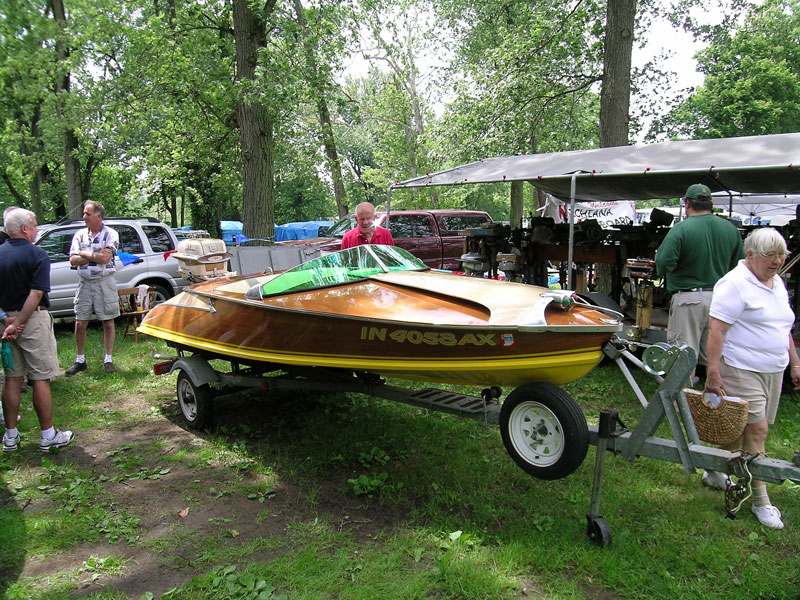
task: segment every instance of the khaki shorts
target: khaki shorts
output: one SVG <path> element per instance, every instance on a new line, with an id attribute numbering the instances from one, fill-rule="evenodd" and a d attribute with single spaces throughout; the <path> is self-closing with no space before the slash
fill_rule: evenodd
<path id="1" fill-rule="evenodd" d="M 709 291 L 701 291 L 699 292 L 679 292 L 673 295 L 671 300 L 667 332 L 667 341 L 671 344 L 682 342 L 694 349 L 699 363 L 703 365 L 707 364 L 706 347 L 708 332 L 709 311 L 713 292 Z"/>
<path id="2" fill-rule="evenodd" d="M 720 373 L 726 395 L 739 397 L 749 402 L 748 424 L 758 423 L 766 418 L 768 424 L 774 424 L 776 418 L 782 386 L 783 372 L 769 373 L 761 373 L 737 368 L 726 364 L 723 358 L 720 362 Z"/>
<path id="3" fill-rule="evenodd" d="M 74 301 L 76 320 L 86 321 L 91 320 L 93 316 L 102 321 L 113 319 L 119 316 L 119 299 L 116 286 L 116 280 L 113 274 L 96 279 L 80 278 Z"/>
<path id="4" fill-rule="evenodd" d="M 26 323 L 22 333 L 14 340 L 9 340 L 8 344 L 12 351 L 13 367 L 6 370 L 6 377 L 22 377 L 27 376 L 30 381 L 47 380 L 52 379 L 60 374 L 57 352 L 57 347 L 53 329 L 53 319 L 47 310 L 39 310 L 33 312 Z M 15 316 L 18 312 L 10 311 L 9 316 Z"/>

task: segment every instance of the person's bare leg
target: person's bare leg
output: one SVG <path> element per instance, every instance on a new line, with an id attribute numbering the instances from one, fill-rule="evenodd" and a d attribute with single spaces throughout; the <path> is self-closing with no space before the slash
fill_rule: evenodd
<path id="1" fill-rule="evenodd" d="M 87 334 L 86 333 L 88 322 L 89 321 L 77 320 L 75 322 L 75 338 L 77 354 L 79 355 L 83 355 L 85 350 L 86 340 Z"/>
<path id="2" fill-rule="evenodd" d="M 746 425 L 742 443 L 742 450 L 749 454 L 765 454 L 765 442 L 768 432 L 768 424 L 765 417 L 761 422 Z M 752 488 L 762 487 L 766 485 L 765 481 L 753 480 L 751 484 Z"/>
<path id="3" fill-rule="evenodd" d="M 110 319 L 102 322 L 103 324 L 103 330 L 105 351 L 106 355 L 112 355 L 115 339 L 115 323 L 114 319 Z"/>
<path id="4" fill-rule="evenodd" d="M 53 426 L 53 422 L 52 399 L 50 387 L 50 380 L 37 380 L 30 382 L 33 389 L 33 404 L 38 416 L 41 430 L 46 430 Z"/>
<path id="5" fill-rule="evenodd" d="M 2 392 L 2 402 L 6 428 L 13 429 L 17 426 L 21 399 L 20 398 L 22 382 L 22 377 L 6 377 Z"/>
<path id="6" fill-rule="evenodd" d="M 752 511 L 757 517 L 760 523 L 771 528 L 780 529 L 784 527 L 779 509 L 773 506 L 770 500 L 765 481 L 753 480 L 751 484 L 752 495 L 751 499 L 752 503 L 751 507 Z M 765 452 L 765 442 L 768 432 L 768 425 L 766 418 L 758 423 L 748 424 L 745 429 L 743 445 L 743 451 L 749 454 L 759 454 Z"/>

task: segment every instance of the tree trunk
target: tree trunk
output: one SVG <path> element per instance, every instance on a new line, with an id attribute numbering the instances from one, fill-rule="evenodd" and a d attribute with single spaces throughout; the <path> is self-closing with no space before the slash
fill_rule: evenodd
<path id="1" fill-rule="evenodd" d="M 628 135 L 631 75 L 631 61 L 636 4 L 636 0 L 614 0 L 607 3 L 607 17 L 604 56 L 604 72 L 601 92 L 600 129 L 599 135 L 600 147 L 622 146 L 628 144 Z"/>
<path id="2" fill-rule="evenodd" d="M 308 83 L 316 98 L 317 110 L 320 126 L 320 137 L 325 153 L 328 170 L 332 180 L 335 199 L 339 216 L 345 217 L 349 212 L 341 168 L 341 163 L 336 146 L 329 110 L 326 98 L 326 87 L 320 79 L 320 74 L 314 49 L 309 38 L 308 25 L 305 16 L 305 10 L 299 0 L 293 0 L 295 13 L 302 32 Z"/>
<path id="3" fill-rule="evenodd" d="M 20 143 L 20 154 L 32 161 L 28 181 L 28 185 L 31 202 L 30 209 L 35 214 L 38 223 L 44 223 L 44 212 L 41 197 L 41 187 L 44 180 L 44 170 L 40 162 L 44 153 L 42 148 L 44 147 L 39 126 L 43 101 L 39 100 L 33 107 L 30 118 L 26 123 L 25 118 L 21 112 L 15 116 L 20 130 L 29 127 L 31 141 L 30 145 L 24 137 Z M 17 198 L 16 190 L 12 189 L 12 193 L 20 206 L 21 199 Z"/>
<path id="4" fill-rule="evenodd" d="M 173 193 L 170 204 L 171 226 L 174 227 L 178 227 L 178 215 L 177 200 L 177 196 Z"/>
<path id="5" fill-rule="evenodd" d="M 65 169 L 65 179 L 68 202 L 68 214 L 70 218 L 80 218 L 82 214 L 83 192 L 81 185 L 80 170 L 80 164 L 77 154 L 79 147 L 78 140 L 72 127 L 63 129 L 63 150 Z M 56 107 L 60 117 L 61 111 Z"/>
<path id="6" fill-rule="evenodd" d="M 41 197 L 41 185 L 42 181 L 41 170 L 37 168 L 33 174 L 29 177 L 29 191 L 31 198 L 31 210 L 36 215 L 37 223 L 41 223 L 44 222 L 44 214 Z"/>
<path id="7" fill-rule="evenodd" d="M 14 206 L 20 208 L 24 208 L 25 202 L 25 198 L 18 192 L 13 183 L 6 170 L 3 170 L 0 176 L 5 183 L 8 190 L 11 195 L 14 199 Z M 37 219 L 38 222 L 38 216 Z"/>
<path id="8" fill-rule="evenodd" d="M 325 98 L 320 94 L 317 101 L 318 112 L 320 122 L 322 142 L 324 148 L 329 171 L 333 184 L 334 194 L 338 212 L 340 217 L 346 216 L 349 212 L 344 183 L 341 168 L 341 163 L 336 146 L 329 110 Z"/>
<path id="9" fill-rule="evenodd" d="M 56 112 L 63 128 L 62 135 L 66 190 L 67 190 L 68 204 L 67 216 L 73 218 L 80 218 L 83 201 L 83 192 L 81 184 L 80 162 L 77 155 L 79 147 L 78 140 L 73 127 L 65 125 L 69 122 L 65 113 L 65 101 L 70 91 L 70 74 L 68 70 L 62 68 L 62 74 L 57 77 L 56 84 Z M 53 14 L 55 19 L 62 34 L 56 42 L 57 59 L 60 66 L 66 65 L 69 54 L 69 50 L 62 38 L 67 35 L 67 22 L 62 0 L 52 0 Z"/>
<path id="10" fill-rule="evenodd" d="M 257 93 L 244 89 L 238 103 L 237 112 L 241 142 L 243 199 L 242 208 L 243 234 L 252 239 L 261 239 L 274 236 L 274 151 L 273 122 L 269 111 Z M 259 49 L 266 47 L 266 32 L 263 20 L 252 10 L 253 4 L 247 0 L 233 0 L 235 46 L 236 50 L 236 81 L 254 81 Z M 268 0 L 264 8 L 264 15 L 269 14 L 274 8 L 276 0 Z"/>
<path id="11" fill-rule="evenodd" d="M 376 37 L 386 54 L 386 61 L 394 74 L 397 87 L 406 94 L 411 106 L 411 114 L 407 116 L 408 122 L 403 122 L 407 152 L 407 162 L 409 178 L 415 178 L 419 175 L 417 165 L 426 161 L 425 148 L 420 145 L 425 133 L 424 111 L 417 86 L 417 70 L 413 65 L 413 56 L 410 49 L 406 49 L 409 56 L 408 61 L 404 62 L 394 55 L 390 44 L 386 43 L 380 34 L 375 33 Z M 438 204 L 438 194 L 429 189 L 429 195 L 432 207 L 436 208 Z M 420 193 L 420 188 L 411 188 L 412 197 L 417 198 Z M 423 151 L 423 156 L 418 152 L 421 146 Z"/>
<path id="12" fill-rule="evenodd" d="M 510 225 L 512 230 L 521 228 L 522 224 L 524 208 L 523 205 L 523 187 L 524 183 L 521 181 L 514 181 L 511 183 L 510 206 Z"/>
<path id="13" fill-rule="evenodd" d="M 177 227 L 177 206 L 175 194 L 170 194 L 166 186 L 162 184 L 160 187 L 162 205 L 165 211 L 169 216 L 170 227 Z"/>
<path id="14" fill-rule="evenodd" d="M 601 97 L 599 141 L 601 147 L 625 146 L 629 144 L 629 114 L 631 79 L 631 62 L 636 5 L 636 0 L 615 0 L 607 2 L 607 15 L 604 57 L 604 70 Z M 613 287 L 614 265 L 599 262 L 595 267 L 595 291 L 610 296 Z"/>
<path id="15" fill-rule="evenodd" d="M 538 210 L 546 206 L 547 198 L 547 193 L 537 187 L 533 187 L 532 198 L 532 212 L 535 217 L 539 214 Z M 529 144 L 529 153 L 534 154 L 538 154 L 538 129 L 539 119 L 537 118 L 536 122 L 530 124 L 530 129 L 528 142 Z"/>

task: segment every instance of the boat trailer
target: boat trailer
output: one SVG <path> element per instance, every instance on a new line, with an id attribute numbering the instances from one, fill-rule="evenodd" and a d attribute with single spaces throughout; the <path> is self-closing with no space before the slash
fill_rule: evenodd
<path id="1" fill-rule="evenodd" d="M 500 426 L 503 442 L 512 459 L 529 474 L 540 479 L 558 479 L 571 473 L 583 462 L 588 444 L 597 446 L 592 495 L 587 520 L 587 536 L 595 545 L 608 546 L 612 539 L 611 528 L 599 513 L 606 451 L 621 455 L 630 461 L 638 457 L 646 457 L 682 464 L 687 475 L 701 469 L 724 472 L 741 479 L 725 491 L 726 515 L 732 519 L 749 492 L 749 480 L 754 479 L 780 484 L 786 479 L 800 485 L 800 452 L 796 452 L 791 462 L 703 446 L 699 439 L 683 389 L 688 382 L 695 363 L 694 352 L 687 347 L 656 344 L 645 349 L 640 360 L 631 353 L 631 341 L 615 337 L 602 348 L 606 356 L 617 364 L 646 410 L 632 430 L 626 428 L 616 409 L 600 411 L 598 425 L 587 425 L 581 409 L 568 393 L 555 385 L 543 383 L 526 384 L 514 390 L 500 404 L 501 388 L 485 388 L 478 397 L 436 389 L 414 390 L 387 384 L 383 378 L 371 373 L 319 368 L 292 369 L 284 365 L 241 365 L 227 357 L 196 353 L 196 349 L 176 347 L 178 356 L 153 355 L 154 359 L 164 361 L 153 365 L 156 375 L 178 372 L 176 388 L 181 413 L 189 428 L 200 429 L 211 423 L 215 395 L 246 389 L 358 393 Z M 648 403 L 627 367 L 625 359 L 644 370 L 661 384 Z M 233 368 L 230 372 L 215 370 L 210 363 L 212 359 L 227 360 Z M 665 418 L 671 430 L 672 439 L 654 437 Z"/>

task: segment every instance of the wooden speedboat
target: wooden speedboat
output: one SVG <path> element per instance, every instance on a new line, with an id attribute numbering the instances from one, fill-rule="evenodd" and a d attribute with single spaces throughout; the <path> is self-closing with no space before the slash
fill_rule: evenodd
<path id="1" fill-rule="evenodd" d="M 506 386 L 538 381 L 562 384 L 577 379 L 593 368 L 602 358 L 601 346 L 622 326 L 617 318 L 577 301 L 571 292 L 469 277 L 429 269 L 406 251 L 390 246 L 360 246 L 320 257 L 281 273 L 238 277 L 223 277 L 189 286 L 180 294 L 150 310 L 138 331 L 163 339 L 177 347 L 249 363 L 274 363 L 279 365 L 329 367 L 432 382 Z"/>

